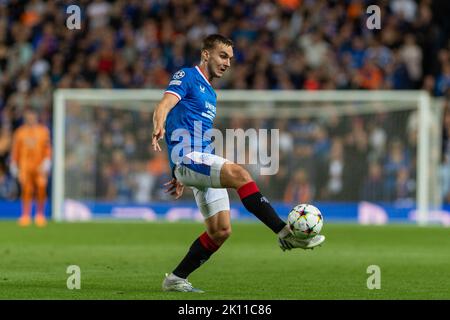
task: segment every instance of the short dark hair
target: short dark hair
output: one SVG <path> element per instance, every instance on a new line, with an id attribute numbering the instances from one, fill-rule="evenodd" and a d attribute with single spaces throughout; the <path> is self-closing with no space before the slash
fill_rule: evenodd
<path id="1" fill-rule="evenodd" d="M 205 39 L 203 39 L 202 47 L 202 51 L 205 50 L 210 50 L 214 48 L 217 44 L 224 44 L 224 45 L 233 47 L 234 44 L 232 40 L 223 36 L 219 34 L 210 34 L 212 35 L 208 35 Z"/>
<path id="2" fill-rule="evenodd" d="M 28 113 L 38 114 L 38 112 L 35 108 L 29 107 L 28 107 L 23 110 L 23 114 Z"/>

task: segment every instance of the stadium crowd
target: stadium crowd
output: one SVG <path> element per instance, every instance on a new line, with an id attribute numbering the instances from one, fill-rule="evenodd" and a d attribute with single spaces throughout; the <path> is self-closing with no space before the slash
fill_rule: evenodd
<path id="1" fill-rule="evenodd" d="M 322 90 L 327 89 L 424 89 L 434 96 L 446 98 L 443 132 L 441 177 L 443 196 L 450 203 L 450 114 L 448 101 L 450 97 L 450 10 L 448 1 L 414 0 L 378 1 L 381 12 L 381 30 L 371 30 L 366 27 L 366 8 L 374 1 L 352 0 L 331 1 L 313 0 L 156 0 L 78 1 L 82 15 L 80 30 L 71 30 L 66 27 L 66 9 L 73 1 L 3 0 L 0 4 L 0 198 L 13 199 L 18 195 L 17 187 L 8 171 L 8 164 L 12 133 L 21 124 L 23 111 L 27 108 L 39 109 L 41 121 L 51 127 L 53 89 L 59 88 L 165 88 L 172 73 L 183 67 L 197 64 L 200 41 L 205 35 L 218 32 L 233 39 L 235 58 L 231 70 L 213 84 L 218 89 Z M 260 182 L 269 197 L 288 202 L 306 202 L 312 200 L 411 200 L 415 193 L 415 139 L 410 132 L 391 132 L 395 127 L 380 116 L 369 118 L 336 119 L 332 117 L 323 124 L 304 118 L 283 121 L 265 120 L 263 126 L 280 128 L 282 133 L 281 165 L 279 173 Z M 87 150 L 77 147 L 67 155 L 68 180 L 72 186 L 82 185 L 96 172 L 95 183 L 88 188 L 72 188 L 104 200 L 119 199 L 143 202 L 167 199 L 160 185 L 170 177 L 165 155 L 156 154 L 142 146 L 151 144 L 151 114 L 143 112 L 112 121 L 111 111 L 102 110 L 95 113 L 96 126 L 68 134 L 70 139 L 88 141 L 96 134 L 101 138 L 95 148 L 97 157 L 86 157 Z M 217 123 L 220 128 L 231 128 L 240 122 L 243 127 L 261 126 L 251 120 L 230 119 Z M 78 164 L 76 156 L 94 160 L 85 162 L 82 175 L 77 164 L 70 173 L 71 163 Z M 349 156 L 360 160 L 349 169 L 344 158 Z M 407 116 L 398 121 L 414 121 Z"/>

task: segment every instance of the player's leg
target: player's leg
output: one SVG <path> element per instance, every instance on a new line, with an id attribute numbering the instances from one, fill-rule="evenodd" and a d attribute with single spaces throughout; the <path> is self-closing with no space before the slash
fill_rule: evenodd
<path id="1" fill-rule="evenodd" d="M 275 233 L 282 237 L 287 236 L 290 232 L 286 224 L 278 215 L 271 205 L 266 197 L 261 194 L 258 187 L 246 169 L 232 162 L 227 162 L 222 167 L 220 173 L 220 182 L 223 187 L 236 189 L 243 204 L 248 211 L 252 213 Z"/>
<path id="2" fill-rule="evenodd" d="M 245 208 L 252 213 L 274 232 L 278 235 L 279 240 L 279 244 L 283 251 L 295 248 L 311 249 L 319 245 L 325 241 L 325 237 L 321 235 L 308 239 L 300 240 L 293 236 L 288 226 L 278 215 L 266 197 L 261 194 L 258 187 L 248 172 L 243 167 L 231 162 L 226 162 L 221 166 L 220 175 L 220 185 L 223 187 L 236 189 Z"/>
<path id="3" fill-rule="evenodd" d="M 219 156 L 197 152 L 193 152 L 186 155 L 183 159 L 183 163 L 177 165 L 174 171 L 175 175 L 180 182 L 187 186 L 193 186 L 199 188 L 231 188 L 236 189 L 245 207 L 265 224 L 274 232 L 282 237 L 286 236 L 290 231 L 283 220 L 281 220 L 266 198 L 260 193 L 258 188 L 248 172 L 242 167 Z"/>
<path id="4" fill-rule="evenodd" d="M 181 278 L 186 278 L 210 258 L 221 246 L 228 238 L 231 234 L 230 212 L 227 210 L 223 210 L 205 220 L 206 228 L 207 230 L 200 235 L 193 243 L 188 253 L 178 266 L 174 269 L 173 274 Z"/>
<path id="5" fill-rule="evenodd" d="M 236 189 L 246 209 L 252 213 L 274 232 L 278 235 L 279 244 L 282 250 L 288 250 L 295 248 L 311 249 L 319 245 L 325 241 L 325 237 L 321 235 L 305 240 L 301 240 L 294 237 L 288 226 L 278 215 L 269 202 L 267 198 L 260 193 L 259 189 L 248 172 L 242 167 L 219 156 L 197 152 L 193 152 L 183 157 L 183 163 L 176 166 L 174 171 L 176 178 L 186 186 L 197 186 L 200 188 L 208 187 L 217 188 L 232 188 Z"/>
<path id="6" fill-rule="evenodd" d="M 206 233 L 216 246 L 220 247 L 231 235 L 232 231 L 231 225 L 230 210 L 224 210 L 209 218 L 205 220 L 206 229 L 207 229 Z"/>
<path id="7" fill-rule="evenodd" d="M 45 210 L 45 205 L 47 198 L 46 187 L 47 189 L 47 176 L 42 174 L 38 174 L 36 180 L 37 191 L 36 200 L 36 212 L 35 221 L 36 225 L 40 227 L 44 227 L 46 225 Z"/>
<path id="8" fill-rule="evenodd" d="M 21 226 L 29 226 L 31 223 L 31 216 L 32 202 L 34 190 L 34 186 L 32 177 L 30 173 L 22 169 L 19 174 L 19 181 L 21 189 L 21 207 L 22 205 L 21 214 L 18 223 Z"/>
<path id="9" fill-rule="evenodd" d="M 215 189 L 209 188 L 205 190 L 200 190 L 193 187 L 195 198 L 198 206 L 205 220 L 206 230 L 191 245 L 188 252 L 171 274 L 167 275 L 163 283 L 163 291 L 170 291 L 202 292 L 201 290 L 193 288 L 191 284 L 187 281 L 187 277 L 204 263 L 215 253 L 231 234 L 231 226 L 228 195 L 226 189 Z"/>

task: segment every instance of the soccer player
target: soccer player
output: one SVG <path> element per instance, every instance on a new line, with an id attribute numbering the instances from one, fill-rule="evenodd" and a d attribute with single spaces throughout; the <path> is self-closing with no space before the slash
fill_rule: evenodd
<path id="1" fill-rule="evenodd" d="M 283 251 L 294 248 L 311 249 L 323 243 L 326 237 L 319 235 L 305 241 L 294 237 L 286 223 L 279 217 L 268 201 L 261 193 L 249 173 L 242 167 L 209 151 L 210 140 L 204 137 L 199 141 L 195 136 L 212 128 L 216 110 L 216 94 L 211 84 L 213 78 L 219 78 L 229 69 L 233 55 L 233 45 L 232 41 L 220 35 L 215 34 L 207 36 L 203 41 L 200 64 L 192 68 L 184 68 L 175 73 L 161 100 L 157 105 L 153 117 L 154 128 L 152 143 L 154 151 L 162 151 L 158 141 L 165 137 L 168 148 L 170 165 L 173 173 L 173 179 L 165 184 L 169 193 L 177 199 L 182 195 L 185 186 L 191 187 L 197 204 L 204 218 L 206 229 L 192 244 L 187 254 L 171 274 L 166 274 L 162 287 L 164 291 L 204 292 L 193 287 L 186 279 L 192 272 L 198 268 L 215 253 L 231 234 L 230 209 L 228 194 L 226 188 L 233 188 L 237 191 L 245 208 L 256 216 L 278 236 L 280 246 Z M 180 132 L 188 131 L 192 138 L 188 140 L 188 146 L 183 139 L 184 149 L 180 148 Z"/>
<path id="2" fill-rule="evenodd" d="M 12 175 L 18 178 L 21 188 L 21 195 L 22 209 L 21 216 L 18 221 L 19 226 L 28 226 L 32 223 L 31 216 L 31 210 L 32 202 L 35 192 L 37 202 L 35 220 L 37 226 L 42 227 L 46 225 L 46 220 L 44 212 L 46 197 L 46 188 L 51 165 L 51 147 L 49 129 L 45 126 L 38 123 L 38 116 L 36 111 L 32 109 L 27 109 L 24 113 L 24 124 L 17 129 L 13 135 L 12 152 L 10 168 Z"/>

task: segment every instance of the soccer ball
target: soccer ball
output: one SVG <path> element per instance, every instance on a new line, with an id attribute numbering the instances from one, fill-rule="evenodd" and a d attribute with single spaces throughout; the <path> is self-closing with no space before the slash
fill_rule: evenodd
<path id="1" fill-rule="evenodd" d="M 313 237 L 320 233 L 323 225 L 323 216 L 318 208 L 310 204 L 299 204 L 292 209 L 289 213 L 287 223 L 290 229 L 296 237 L 303 239 Z"/>

